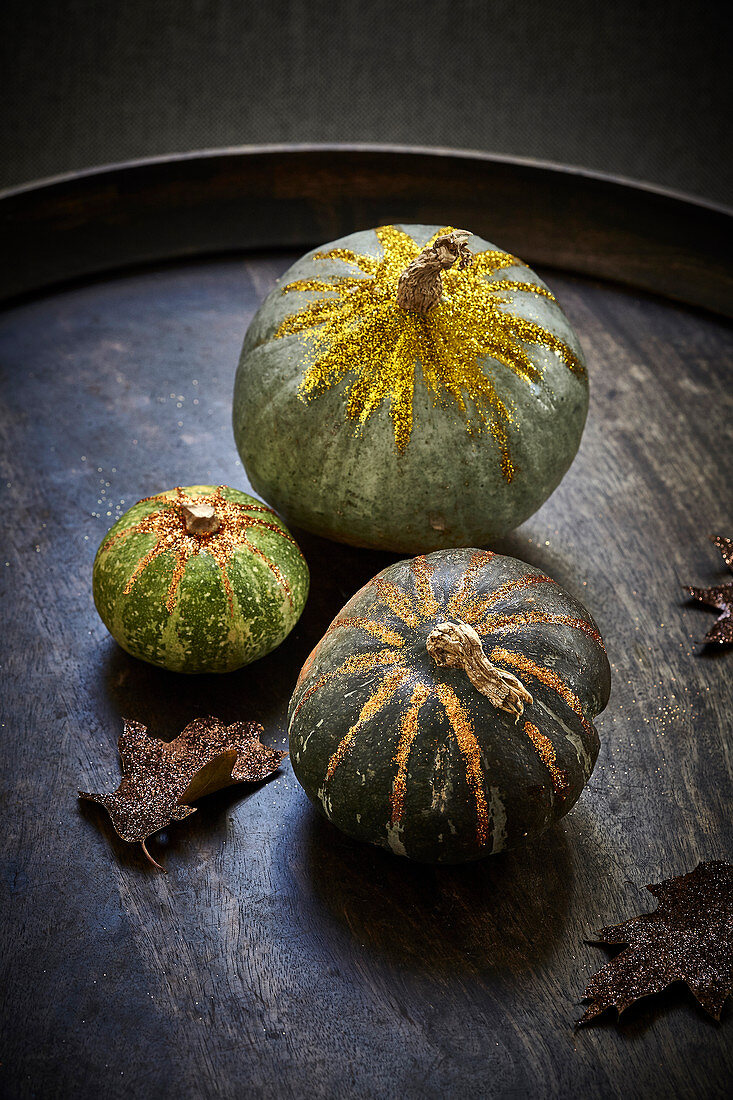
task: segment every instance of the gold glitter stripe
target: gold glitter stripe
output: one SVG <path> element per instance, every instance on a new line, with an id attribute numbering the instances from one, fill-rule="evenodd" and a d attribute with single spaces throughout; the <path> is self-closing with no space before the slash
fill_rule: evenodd
<path id="1" fill-rule="evenodd" d="M 519 469 L 513 461 L 510 454 L 508 436 L 505 428 L 499 422 L 495 422 L 490 425 L 490 432 L 498 446 L 500 457 L 500 465 L 503 477 L 507 483 L 511 483 L 516 473 Z"/>
<path id="2" fill-rule="evenodd" d="M 541 345 L 556 353 L 572 372 L 585 373 L 580 361 L 558 337 L 536 323 L 510 312 L 503 297 L 516 291 L 552 298 L 549 292 L 535 284 L 511 279 L 486 280 L 493 273 L 522 263 L 515 256 L 494 249 L 480 253 L 466 270 L 453 268 L 443 272 L 443 300 L 424 318 L 396 306 L 398 277 L 421 250 L 410 235 L 392 225 L 375 230 L 382 252 L 381 258 L 361 256 L 347 250 L 332 250 L 331 256 L 357 265 L 365 274 L 364 279 L 345 277 L 327 283 L 320 277 L 291 284 L 294 289 L 309 289 L 324 296 L 283 319 L 274 338 L 297 335 L 303 346 L 306 365 L 298 391 L 303 400 L 312 400 L 344 382 L 345 417 L 359 430 L 383 405 L 388 406 L 397 453 L 405 452 L 412 434 L 414 393 L 421 380 L 415 366 L 419 364 L 423 382 L 434 401 L 453 406 L 468 435 L 489 432 L 497 447 L 499 466 L 506 481 L 511 482 L 517 471 L 510 452 L 509 425 L 518 421 L 497 390 L 490 371 L 483 370 L 487 358 L 502 364 L 528 385 L 542 382 L 542 365 L 533 363 L 526 345 Z"/>
<path id="3" fill-rule="evenodd" d="M 417 627 L 420 621 L 419 616 L 412 610 L 412 602 L 408 594 L 402 590 L 396 585 L 381 578 L 376 578 L 374 584 L 380 598 L 386 602 L 395 615 L 407 625 L 413 628 Z"/>
<path id="4" fill-rule="evenodd" d="M 431 580 L 436 567 L 427 563 L 423 555 L 413 558 L 410 564 L 410 571 L 416 590 L 417 603 L 421 614 L 424 619 L 432 619 L 440 609 L 440 605 L 434 595 L 431 584 Z"/>
<path id="5" fill-rule="evenodd" d="M 483 275 L 491 274 L 494 271 L 513 266 L 522 267 L 524 266 L 523 262 L 515 256 L 500 250 L 487 250 L 476 254 L 472 265 L 477 272 Z"/>
<path id="6" fill-rule="evenodd" d="M 391 700 L 398 688 L 409 676 L 409 672 L 403 668 L 388 675 L 362 707 L 358 720 L 351 727 L 340 743 L 329 762 L 326 773 L 326 781 L 330 780 L 348 752 L 358 731 L 376 715 L 383 706 Z"/>
<path id="7" fill-rule="evenodd" d="M 385 666 L 404 664 L 405 656 L 393 650 L 383 650 L 372 654 L 356 654 L 349 657 L 339 666 L 330 672 L 323 675 L 305 690 L 292 715 L 291 722 L 294 721 L 302 707 L 312 695 L 337 676 L 368 672 L 381 665 Z"/>
<path id="8" fill-rule="evenodd" d="M 393 784 L 390 800 L 392 812 L 390 821 L 393 825 L 398 824 L 401 819 L 407 787 L 407 768 L 410 752 L 416 735 L 418 731 L 418 719 L 420 710 L 430 694 L 430 688 L 425 684 L 419 683 L 414 687 L 409 708 L 402 716 L 400 722 L 400 736 L 394 761 L 399 765 Z"/>
<path id="9" fill-rule="evenodd" d="M 376 272 L 378 265 L 378 260 L 374 257 L 358 254 L 349 249 L 341 248 L 337 248 L 326 252 L 319 252 L 315 254 L 314 259 L 318 260 L 329 259 L 336 259 L 356 266 L 366 274 L 373 276 Z"/>
<path id="10" fill-rule="evenodd" d="M 492 281 L 491 286 L 494 291 L 507 292 L 521 292 L 532 293 L 549 299 L 555 301 L 554 295 L 546 288 L 535 284 L 519 281 L 505 279 Z"/>
<path id="11" fill-rule="evenodd" d="M 451 596 L 446 607 L 447 617 L 459 615 L 468 591 L 474 584 L 477 576 L 483 569 L 495 556 L 493 551 L 478 550 L 472 556 L 468 566 L 463 573 L 458 588 Z"/>
<path id="12" fill-rule="evenodd" d="M 585 368 L 567 345 L 552 333 L 534 322 L 524 318 L 512 316 L 511 321 L 512 332 L 525 342 L 541 344 L 548 347 L 558 355 L 570 370 L 582 376 L 586 374 Z"/>
<path id="13" fill-rule="evenodd" d="M 526 627 L 537 623 L 565 625 L 581 631 L 591 637 L 605 651 L 603 640 L 597 630 L 587 621 L 570 616 L 565 616 L 550 614 L 538 609 L 521 612 L 510 616 L 489 616 L 482 624 L 482 632 L 502 634 L 507 633 L 514 633 Z"/>
<path id="14" fill-rule="evenodd" d="M 376 637 L 386 644 L 401 647 L 405 644 L 404 638 L 383 624 L 374 620 L 363 618 L 344 617 L 335 619 L 329 627 L 329 632 L 342 627 L 350 627 L 362 629 Z"/>
<path id="15" fill-rule="evenodd" d="M 477 818 L 477 842 L 483 846 L 488 842 L 488 811 L 483 786 L 483 773 L 480 749 L 470 721 L 453 690 L 445 683 L 438 683 L 435 688 L 445 711 L 466 766 L 466 780 L 475 798 Z"/>
<path id="16" fill-rule="evenodd" d="M 300 279 L 288 284 L 282 288 L 282 294 L 299 292 L 341 293 L 344 289 L 357 286 L 365 281 L 356 277 L 333 275 L 331 279 L 317 278 Z"/>
<path id="17" fill-rule="evenodd" d="M 554 791 L 561 799 L 566 794 L 569 787 L 568 777 L 565 772 L 557 767 L 555 750 L 548 738 L 544 735 L 530 722 L 526 722 L 524 728 L 526 733 L 550 774 Z"/>
<path id="18" fill-rule="evenodd" d="M 376 228 L 375 233 L 383 252 L 383 262 L 393 258 L 396 263 L 401 265 L 397 277 L 412 259 L 416 257 L 422 250 L 408 233 L 394 225 L 386 225 Z"/>
<path id="19" fill-rule="evenodd" d="M 505 366 L 523 381 L 529 384 L 536 384 L 542 381 L 542 374 L 540 370 L 520 344 L 505 334 L 505 338 L 500 342 L 488 340 L 485 346 L 485 353 L 489 356 Z M 497 410 L 502 412 L 504 419 L 509 420 L 509 414 L 501 403 L 501 409 L 497 398 Z"/>
<path id="20" fill-rule="evenodd" d="M 495 647 L 490 654 L 490 659 L 494 664 L 503 663 L 519 670 L 525 675 L 529 675 L 556 692 L 563 700 L 569 708 L 577 714 L 585 730 L 590 731 L 591 725 L 584 716 L 583 709 L 579 699 L 571 690 L 566 683 L 554 670 L 538 664 L 522 654 L 508 651 L 500 647 Z"/>

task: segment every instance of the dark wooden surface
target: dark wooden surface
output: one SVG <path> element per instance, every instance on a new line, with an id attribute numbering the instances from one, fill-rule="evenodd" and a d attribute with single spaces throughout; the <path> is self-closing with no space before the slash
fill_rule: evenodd
<path id="1" fill-rule="evenodd" d="M 608 953 L 585 942 L 595 929 L 654 907 L 643 885 L 689 870 L 700 860 L 731 857 L 730 717 L 733 701 L 730 651 L 708 652 L 700 643 L 713 614 L 685 600 L 679 583 L 711 583 L 725 575 L 708 533 L 731 533 L 731 329 L 713 316 L 568 274 L 543 271 L 580 334 L 590 364 L 591 412 L 580 452 L 563 485 L 539 512 L 496 548 L 540 566 L 584 600 L 604 631 L 614 675 L 611 702 L 598 723 L 603 747 L 588 789 L 568 818 L 532 848 L 456 869 L 419 867 L 349 841 L 316 817 L 289 769 L 257 790 L 230 789 L 203 801 L 198 812 L 150 845 L 169 873 L 156 873 L 135 848 L 117 840 L 102 809 L 75 801 L 75 789 L 113 789 L 118 779 L 116 741 L 124 715 L 169 739 L 197 714 L 262 721 L 267 743 L 282 746 L 287 701 L 302 661 L 342 603 L 392 556 L 338 546 L 298 533 L 313 574 L 312 594 L 299 625 L 275 654 L 228 677 L 181 678 L 135 661 L 117 648 L 94 613 L 89 582 L 94 551 L 115 516 L 141 496 L 181 483 L 224 482 L 246 488 L 229 427 L 233 375 L 243 332 L 257 305 L 292 257 L 280 253 L 170 265 L 38 296 L 0 314 L 3 467 L 2 642 L 2 1037 L 0 1094 L 11 1097 L 466 1097 L 715 1097 L 725 1095 L 733 1067 L 733 1010 L 728 1003 L 720 1027 L 709 1021 L 682 985 L 642 1003 L 623 1018 L 574 1033 L 582 990 Z"/>
<path id="2" fill-rule="evenodd" d="M 108 271 L 113 267 L 197 254 L 278 246 L 305 248 L 363 228 L 396 221 L 462 225 L 533 263 L 595 275 L 733 316 L 733 272 L 729 260 L 733 247 L 732 212 L 659 189 L 632 186 L 625 180 L 529 161 L 518 161 L 479 153 L 358 146 L 288 146 L 223 150 L 137 162 L 62 177 L 40 189 L 33 185 L 0 194 L 0 299 L 62 280 Z"/>

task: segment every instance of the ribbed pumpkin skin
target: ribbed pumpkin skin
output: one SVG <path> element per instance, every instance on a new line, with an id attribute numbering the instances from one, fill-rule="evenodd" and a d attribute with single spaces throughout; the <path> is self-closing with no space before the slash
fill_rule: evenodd
<path id="1" fill-rule="evenodd" d="M 235 507 L 237 513 L 254 522 L 246 534 L 252 545 L 238 544 L 224 567 L 231 591 L 231 602 L 220 566 L 201 540 L 201 552 L 189 556 L 174 595 L 172 611 L 166 606 L 176 568 L 176 556 L 168 549 L 152 559 L 129 586 L 135 570 L 159 541 L 155 533 L 130 530 L 146 518 L 177 507 L 179 491 L 172 490 L 135 505 L 116 522 L 100 545 L 93 567 L 93 589 L 95 605 L 107 629 L 127 652 L 145 661 L 181 673 L 229 672 L 268 653 L 284 640 L 300 616 L 308 594 L 309 574 L 305 560 L 280 518 L 255 498 L 231 488 L 200 485 L 179 490 L 189 499 L 212 498 L 219 490 L 222 499 Z M 265 558 L 277 569 L 281 580 L 267 563 Z M 180 517 L 181 533 L 185 532 L 184 519 Z"/>
<path id="2" fill-rule="evenodd" d="M 585 609 L 554 582 L 521 561 L 478 549 L 445 550 L 390 566 L 361 589 L 344 607 L 304 665 L 289 707 L 290 755 L 295 774 L 311 800 L 345 833 L 419 861 L 453 863 L 471 860 L 526 842 L 562 817 L 576 802 L 594 766 L 600 744 L 592 719 L 606 707 L 610 689 L 610 668 L 597 627 Z M 515 674 L 534 697 L 517 724 L 510 715 L 498 710 L 473 686 L 463 670 L 437 666 L 426 649 L 426 639 L 438 622 L 469 622 L 476 629 L 491 663 Z M 422 692 L 423 701 L 411 726 L 411 709 Z"/>
<path id="3" fill-rule="evenodd" d="M 507 292 L 503 311 L 543 327 L 569 348 L 581 366 L 572 372 L 554 351 L 540 344 L 523 344 L 526 354 L 543 379 L 530 384 L 491 356 L 479 357 L 480 370 L 491 380 L 513 419 L 505 426 L 514 472 L 508 482 L 498 443 L 489 429 L 467 429 L 466 416 L 476 425 L 475 408 L 463 389 L 466 409 L 443 391 L 439 399 L 428 390 L 420 364 L 415 367 L 412 433 L 402 452 L 396 445 L 388 398 L 374 407 L 361 427 L 348 413 L 349 387 L 358 375 L 357 361 L 345 378 L 304 399 L 301 386 L 309 361 L 301 334 L 276 335 L 292 314 L 330 296 L 319 291 L 285 290 L 297 281 L 317 278 L 332 283 L 363 273 L 342 258 L 318 258 L 317 253 L 348 250 L 377 260 L 383 255 L 376 230 L 355 233 L 308 253 L 284 274 L 260 308 L 246 334 L 235 385 L 233 412 L 234 437 L 252 486 L 290 523 L 346 544 L 411 553 L 487 543 L 519 525 L 539 507 L 558 485 L 578 450 L 588 406 L 588 387 L 579 340 L 555 300 L 525 291 Z M 518 261 L 485 277 L 490 285 L 509 278 L 547 290 L 541 278 Z M 421 250 L 439 226 L 401 226 Z M 474 235 L 468 242 L 474 255 L 497 248 L 488 242 Z"/>

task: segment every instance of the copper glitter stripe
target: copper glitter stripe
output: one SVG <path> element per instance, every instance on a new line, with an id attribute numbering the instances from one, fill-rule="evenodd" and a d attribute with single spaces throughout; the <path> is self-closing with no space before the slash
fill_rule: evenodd
<path id="1" fill-rule="evenodd" d="M 277 582 L 283 590 L 292 609 L 293 605 L 294 607 L 292 593 L 289 584 L 277 565 L 263 553 L 260 549 L 250 542 L 245 537 L 244 541 L 239 545 L 245 547 L 256 557 L 263 561 L 267 567 L 273 574 Z M 220 563 L 223 574 L 224 572 L 224 565 Z M 216 559 L 216 550 L 212 554 Z"/>
<path id="2" fill-rule="evenodd" d="M 420 621 L 419 617 L 412 608 L 412 602 L 409 595 L 396 585 L 381 578 L 375 578 L 374 585 L 379 596 L 388 605 L 395 615 L 407 625 L 413 628 L 417 627 Z"/>
<path id="3" fill-rule="evenodd" d="M 252 524 L 255 530 L 267 530 L 277 534 L 288 542 L 297 547 L 297 544 L 294 538 L 275 524 L 271 524 L 258 520 Z"/>
<path id="4" fill-rule="evenodd" d="M 506 582 L 495 589 L 490 595 L 490 606 L 494 606 L 509 595 L 514 592 L 523 588 L 530 587 L 542 583 L 546 583 L 555 584 L 552 578 L 546 575 L 538 574 L 540 575 L 526 575 L 511 581 Z"/>
<path id="5" fill-rule="evenodd" d="M 381 665 L 391 665 L 404 664 L 405 656 L 392 650 L 383 650 L 372 654 L 356 654 L 349 657 L 339 666 L 330 672 L 324 674 L 316 681 L 306 689 L 297 704 L 290 722 L 294 721 L 303 706 L 312 695 L 337 676 L 368 672 Z"/>
<path id="6" fill-rule="evenodd" d="M 550 773 L 554 790 L 558 797 L 564 797 L 569 787 L 568 779 L 565 772 L 557 767 L 555 751 L 549 739 L 544 735 L 530 722 L 526 722 L 524 728 L 525 732 L 529 738 L 538 754 Z"/>
<path id="7" fill-rule="evenodd" d="M 587 621 L 570 616 L 553 615 L 537 609 L 533 609 L 508 616 L 489 616 L 482 625 L 482 632 L 500 634 L 517 632 L 527 626 L 539 623 L 550 625 L 556 624 L 569 626 L 586 634 L 599 644 L 601 648 L 605 650 L 604 642 L 597 630 Z"/>
<path id="8" fill-rule="evenodd" d="M 176 558 L 166 600 L 166 608 L 170 614 L 175 606 L 177 592 L 189 559 L 203 551 L 213 558 L 221 573 L 221 579 L 232 616 L 234 612 L 233 590 L 225 569 L 236 551 L 248 551 L 263 561 L 273 574 L 291 606 L 293 601 L 289 583 L 277 565 L 249 540 L 248 531 L 266 530 L 275 533 L 299 549 L 294 539 L 280 527 L 246 515 L 247 506 L 224 497 L 224 486 L 218 486 L 213 494 L 188 497 L 179 486 L 175 488 L 175 498 L 161 494 L 147 498 L 137 503 L 161 503 L 159 511 L 152 512 L 107 540 L 101 548 L 105 551 L 120 539 L 133 534 L 153 534 L 158 541 L 138 562 L 123 590 L 123 595 L 129 595 L 136 581 L 147 566 L 160 555 L 170 551 Z M 192 535 L 187 531 L 180 509 L 181 504 L 207 503 L 213 507 L 220 522 L 219 530 L 205 535 Z M 274 515 L 270 509 L 254 505 L 248 510 Z"/>
<path id="9" fill-rule="evenodd" d="M 468 566 L 463 573 L 459 586 L 449 599 L 446 610 L 448 616 L 460 615 L 460 609 L 468 591 L 473 585 L 479 572 L 496 556 L 493 551 L 478 550 L 472 556 Z"/>
<path id="10" fill-rule="evenodd" d="M 589 733 L 592 728 L 591 723 L 585 718 L 580 700 L 571 690 L 566 683 L 554 670 L 538 664 L 522 654 L 508 651 L 500 647 L 495 647 L 490 654 L 491 663 L 508 665 L 534 678 L 557 693 L 561 697 L 568 707 L 578 715 L 585 730 Z"/>
<path id="11" fill-rule="evenodd" d="M 475 798 L 477 818 L 477 842 L 482 846 L 488 842 L 488 811 L 483 786 L 483 773 L 480 749 L 470 721 L 453 690 L 446 684 L 438 683 L 435 689 L 444 708 L 460 751 L 466 766 L 466 780 Z"/>
<path id="12" fill-rule="evenodd" d="M 358 731 L 377 714 L 382 707 L 391 700 L 398 688 L 409 676 L 409 672 L 404 669 L 399 669 L 386 677 L 377 689 L 362 707 L 358 720 L 350 728 L 331 757 L 327 769 L 325 779 L 329 781 L 347 754 Z"/>
<path id="13" fill-rule="evenodd" d="M 418 606 L 423 619 L 431 619 L 439 612 L 440 606 L 434 595 L 431 584 L 431 580 L 436 567 L 427 563 L 425 557 L 421 555 L 412 559 L 410 566 L 410 571 L 415 587 Z"/>
<path id="14" fill-rule="evenodd" d="M 407 767 L 410 753 L 418 728 L 419 711 L 430 695 L 430 688 L 425 684 L 419 683 L 414 687 L 409 708 L 402 716 L 400 722 L 400 736 L 394 761 L 398 766 L 390 797 L 391 812 L 391 824 L 398 824 L 401 819 L 407 787 Z"/>
<path id="15" fill-rule="evenodd" d="M 334 620 L 329 628 L 329 632 L 341 628 L 351 627 L 361 629 L 373 635 L 386 644 L 401 647 L 405 644 L 404 638 L 390 629 L 385 624 L 369 619 L 360 617 L 356 618 L 346 617 Z"/>
<path id="16" fill-rule="evenodd" d="M 463 616 L 465 622 L 475 626 L 479 633 L 485 632 L 486 628 L 485 623 L 492 621 L 492 617 L 487 615 L 491 608 L 514 592 L 538 583 L 554 583 L 551 578 L 543 575 L 527 575 L 520 578 L 507 582 L 488 594 L 480 596 L 473 600 L 464 600 L 463 605 L 457 609 L 457 613 Z"/>

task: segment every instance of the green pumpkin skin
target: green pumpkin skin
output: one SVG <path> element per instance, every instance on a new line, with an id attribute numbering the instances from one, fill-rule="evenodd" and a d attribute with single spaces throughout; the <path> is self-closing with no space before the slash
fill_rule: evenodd
<path id="1" fill-rule="evenodd" d="M 252 321 L 245 339 L 235 383 L 233 414 L 235 440 L 252 486 L 291 524 L 350 545 L 414 553 L 440 548 L 485 544 L 511 530 L 537 510 L 559 484 L 578 450 L 588 408 L 588 377 L 570 370 L 556 353 L 540 345 L 525 345 L 528 356 L 544 375 L 541 383 L 529 385 L 495 359 L 483 358 L 480 369 L 492 379 L 516 421 L 508 426 L 508 441 L 516 473 L 510 483 L 504 478 L 498 444 L 489 431 L 469 432 L 455 400 L 434 401 L 418 369 L 415 373 L 412 435 L 402 454 L 397 448 L 387 400 L 374 410 L 360 429 L 346 414 L 347 389 L 354 375 L 306 400 L 298 391 L 308 362 L 300 335 L 274 336 L 288 315 L 325 295 L 307 291 L 283 292 L 290 283 L 315 277 L 333 280 L 360 273 L 343 259 L 317 259 L 317 252 L 345 249 L 379 258 L 382 252 L 374 230 L 351 234 L 304 256 L 280 278 Z M 505 310 L 537 323 L 564 342 L 583 365 L 580 343 L 557 301 L 517 291 Z M 547 289 L 537 275 L 519 262 L 487 279 L 511 278 Z M 422 249 L 438 226 L 401 226 Z M 467 243 L 474 254 L 496 247 L 473 235 Z"/>
<path id="2" fill-rule="evenodd" d="M 175 553 L 166 549 L 147 564 L 125 595 L 124 590 L 144 556 L 158 543 L 157 534 L 128 531 L 153 513 L 176 505 L 179 491 L 175 489 L 136 504 L 117 521 L 100 545 L 93 567 L 93 596 L 101 620 L 122 648 L 137 658 L 172 671 L 186 673 L 224 673 L 238 668 L 265 655 L 279 645 L 297 622 L 308 596 L 309 576 L 306 562 L 282 521 L 260 501 L 236 489 L 220 487 L 222 499 L 261 524 L 248 528 L 248 537 L 256 550 L 238 544 L 225 566 L 232 596 L 231 606 L 220 567 L 201 541 L 202 551 L 189 557 L 177 588 L 171 612 L 165 605 L 176 565 Z M 196 485 L 180 490 L 188 498 L 210 497 L 218 491 L 216 486 Z M 263 558 L 273 563 L 282 580 L 282 584 Z"/>
<path id="3" fill-rule="evenodd" d="M 289 707 L 290 756 L 295 775 L 314 805 L 342 832 L 414 860 L 430 863 L 461 863 L 529 842 L 563 816 L 576 802 L 593 769 L 600 742 L 592 719 L 606 707 L 610 689 L 610 668 L 597 627 L 582 605 L 540 572 L 519 560 L 472 549 L 442 551 L 387 567 L 348 602 L 305 663 Z M 473 686 L 462 669 L 438 667 L 426 649 L 426 638 L 438 622 L 461 619 L 449 600 L 476 559 L 482 567 L 467 584 L 469 598 L 460 605 L 465 622 L 475 613 L 475 601 L 497 594 L 492 630 L 478 629 L 487 657 L 498 647 L 532 662 L 552 687 L 503 659 L 491 662 L 517 675 L 533 697 L 519 721 L 495 707 Z M 438 694 L 446 685 L 470 721 L 480 753 L 481 780 L 487 828 L 480 841 L 478 799 L 469 782 L 466 760 Z M 417 683 L 429 685 L 430 695 L 419 710 L 417 730 L 407 758 L 403 802 L 397 822 L 394 817 L 398 748 Z M 402 667 L 409 675 L 383 706 L 359 725 L 363 709 L 388 677 Z M 557 781 L 525 730 L 526 721 L 548 741 L 555 758 Z M 353 668 L 386 648 L 400 654 L 401 665 Z M 402 613 L 414 613 L 418 623 L 410 627 L 385 599 L 385 593 L 403 592 Z M 325 778 L 340 746 L 357 725 L 347 749 L 329 778 Z M 427 573 L 435 604 L 426 608 L 424 578 Z M 505 626 L 511 616 L 534 620 L 511 630 Z M 386 641 L 375 636 L 380 629 L 394 633 Z"/>

